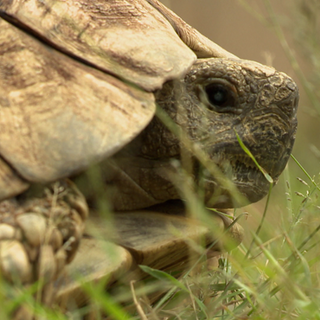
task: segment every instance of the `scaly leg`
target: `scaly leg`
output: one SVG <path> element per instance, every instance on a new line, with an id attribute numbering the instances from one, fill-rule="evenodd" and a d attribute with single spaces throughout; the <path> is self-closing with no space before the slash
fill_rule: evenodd
<path id="1" fill-rule="evenodd" d="M 66 264 L 70 263 L 74 257 L 83 233 L 85 220 L 88 216 L 88 208 L 85 199 L 72 182 L 67 180 L 54 183 L 49 187 L 44 189 L 41 197 L 21 196 L 0 202 L 0 268 L 1 276 L 6 283 L 13 284 L 13 290 L 5 294 L 8 298 L 12 297 L 21 285 L 27 287 L 36 282 L 40 285 L 36 295 L 36 301 L 48 306 L 53 302 L 55 291 L 53 287 L 54 281 L 62 272 Z M 13 313 L 13 319 L 32 319 L 32 312 L 25 306 L 21 306 Z"/>

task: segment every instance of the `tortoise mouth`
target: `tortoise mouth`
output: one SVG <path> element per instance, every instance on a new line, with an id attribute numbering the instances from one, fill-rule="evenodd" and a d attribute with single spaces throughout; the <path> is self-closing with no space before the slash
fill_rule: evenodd
<path id="1" fill-rule="evenodd" d="M 244 162 L 237 160 L 233 166 L 234 171 L 233 172 L 232 182 L 233 182 L 241 194 L 243 194 L 250 203 L 258 201 L 264 197 L 268 192 L 270 187 L 270 183 L 265 176 L 252 159 L 248 157 Z M 269 171 L 262 167 L 272 178 L 275 184 L 277 183 L 279 175 L 274 172 Z M 262 163 L 261 162 L 257 160 L 258 163 Z"/>
<path id="2" fill-rule="evenodd" d="M 240 207 L 261 200 L 268 192 L 270 187 L 270 183 L 261 171 L 250 157 L 246 155 L 232 155 L 231 160 L 219 159 L 220 160 L 215 159 L 214 162 L 222 174 L 218 177 L 214 177 L 207 172 L 203 175 L 205 188 L 205 199 L 206 205 L 210 207 L 223 208 Z M 276 183 L 281 172 L 276 172 L 277 170 L 269 170 L 262 165 L 262 168 L 271 176 L 275 183 Z M 233 185 L 229 188 L 226 187 L 227 183 L 222 182 L 228 180 Z M 265 162 L 257 160 L 259 164 Z"/>

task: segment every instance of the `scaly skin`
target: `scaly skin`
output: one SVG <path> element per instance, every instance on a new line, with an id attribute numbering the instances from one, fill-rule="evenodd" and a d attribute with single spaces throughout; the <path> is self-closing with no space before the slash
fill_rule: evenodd
<path id="1" fill-rule="evenodd" d="M 226 173 L 250 203 L 265 196 L 269 185 L 240 147 L 235 135 L 235 130 L 263 167 L 276 181 L 287 161 L 293 145 L 296 123 L 297 88 L 290 78 L 271 69 L 255 63 L 240 60 L 204 37 L 156 0 L 106 1 L 43 1 L 5 0 L 0 2 L 0 201 L 0 273 L 6 281 L 27 286 L 35 282 L 45 285 L 36 293 L 49 306 L 54 294 L 53 281 L 71 260 L 81 238 L 88 211 L 86 201 L 72 185 L 54 182 L 79 172 L 123 148 L 105 167 L 109 191 L 116 190 L 113 203 L 116 210 L 127 210 L 141 208 L 183 197 L 178 185 L 185 182 L 177 179 L 181 159 L 189 157 L 185 145 L 156 118 L 150 124 L 137 138 L 124 148 L 125 144 L 143 130 L 154 114 L 154 92 L 170 79 L 155 95 L 158 103 L 185 133 L 187 138 L 201 147 L 209 159 Z M 220 185 L 221 178 L 202 167 L 196 156 L 191 154 L 189 168 L 194 181 L 204 188 L 206 206 L 231 207 L 244 203 L 236 203 L 228 188 Z M 23 193 L 34 183 L 53 183 L 53 187 L 39 198 Z M 32 319 L 27 309 L 18 307 L 14 319 Z M 208 60 L 198 60 L 184 79 L 180 80 L 197 58 L 216 57 Z"/>
<path id="2" fill-rule="evenodd" d="M 186 134 L 191 141 L 198 144 L 207 155 L 234 184 L 249 203 L 260 200 L 269 191 L 269 183 L 241 147 L 236 136 L 236 132 L 258 162 L 276 183 L 288 160 L 294 143 L 297 124 L 296 116 L 298 99 L 298 88 L 290 77 L 271 68 L 250 61 L 231 59 L 204 59 L 197 62 L 183 80 L 167 82 L 156 94 L 157 102 Z M 113 200 L 116 210 L 126 210 L 149 206 L 172 199 L 179 199 L 181 195 L 173 179 L 177 164 L 173 159 L 181 161 L 182 145 L 177 137 L 158 119 L 154 118 L 148 127 L 132 142 L 112 159 L 113 174 L 108 173 L 107 181 L 118 187 Z M 209 174 L 207 169 L 203 169 L 196 157 L 192 157 L 192 168 L 193 178 L 204 187 L 206 205 L 218 208 L 242 206 L 245 202 L 236 201 L 227 189 L 219 183 L 218 179 Z"/>
<path id="3" fill-rule="evenodd" d="M 19 286 L 23 285 L 27 287 L 35 282 L 39 283 L 39 290 L 36 295 L 37 301 L 47 305 L 51 305 L 55 295 L 54 282 L 64 269 L 65 265 L 71 262 L 75 255 L 84 230 L 84 223 L 88 215 L 88 209 L 85 199 L 72 182 L 68 181 L 61 181 L 53 184 L 37 195 L 26 193 L 19 197 L 13 198 L 0 202 L 0 270 L 2 279 L 15 285 L 16 290 L 12 290 L 8 295 L 21 294 Z M 22 305 L 14 311 L 13 319 L 29 319 L 29 310 Z"/>

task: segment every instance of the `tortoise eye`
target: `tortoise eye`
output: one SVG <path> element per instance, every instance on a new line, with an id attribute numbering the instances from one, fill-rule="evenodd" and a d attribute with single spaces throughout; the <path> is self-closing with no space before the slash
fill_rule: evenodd
<path id="1" fill-rule="evenodd" d="M 221 107 L 227 103 L 230 97 L 229 98 L 229 94 L 228 90 L 222 85 L 220 84 L 211 84 L 206 87 L 205 90 L 208 97 L 209 102 L 214 105 L 217 106 Z"/>
<path id="2" fill-rule="evenodd" d="M 207 99 L 211 106 L 213 110 L 214 110 L 218 112 L 230 112 L 233 107 L 234 109 L 236 101 L 234 93 L 230 87 L 220 83 L 211 83 L 204 88 L 206 93 Z"/>

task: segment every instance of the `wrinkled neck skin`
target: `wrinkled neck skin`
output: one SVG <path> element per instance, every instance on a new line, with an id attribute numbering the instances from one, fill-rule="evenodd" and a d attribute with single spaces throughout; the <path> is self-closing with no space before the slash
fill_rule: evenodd
<path id="1" fill-rule="evenodd" d="M 115 209 L 120 210 L 136 209 L 146 207 L 173 199 L 180 199 L 185 197 L 182 191 L 188 180 L 179 173 L 186 162 L 193 181 L 202 188 L 206 205 L 210 207 L 223 208 L 230 208 L 258 201 L 268 193 L 269 183 L 241 147 L 236 136 L 236 132 L 261 166 L 276 183 L 287 162 L 293 146 L 297 124 L 296 116 L 298 99 L 298 90 L 293 80 L 286 75 L 268 67 L 250 61 L 227 59 L 204 59 L 197 62 L 183 80 L 168 81 L 155 95 L 158 105 L 169 115 L 190 141 L 199 145 L 212 163 L 216 164 L 225 178 L 231 180 L 246 201 L 242 202 L 235 200 L 230 191 L 220 184 L 209 168 L 205 168 L 199 162 L 196 156 L 185 152 L 185 146 L 156 116 L 141 134 L 120 152 L 112 158 L 108 165 L 108 182 L 116 187 L 113 199 Z M 190 161 L 181 161 L 187 157 Z"/>

